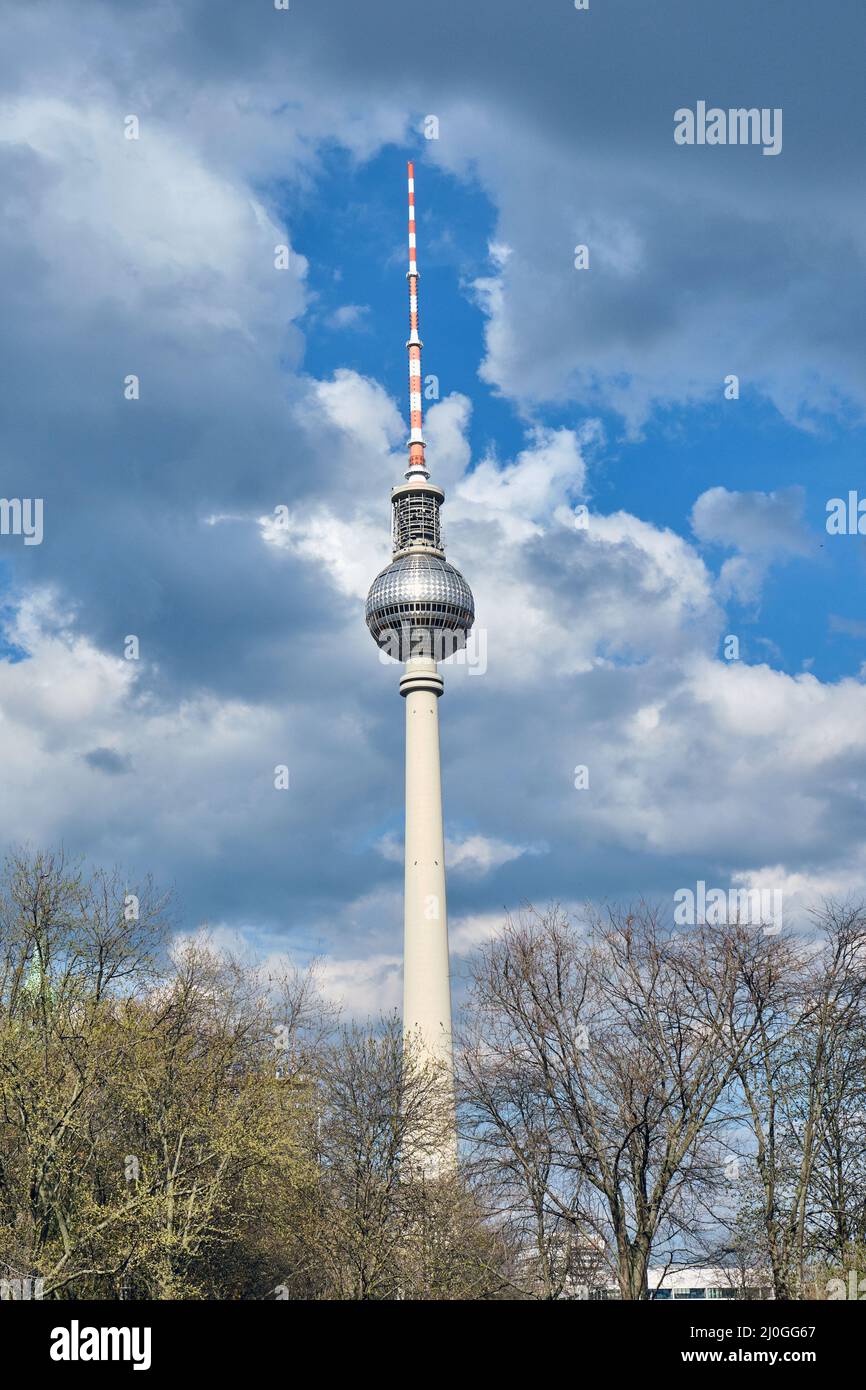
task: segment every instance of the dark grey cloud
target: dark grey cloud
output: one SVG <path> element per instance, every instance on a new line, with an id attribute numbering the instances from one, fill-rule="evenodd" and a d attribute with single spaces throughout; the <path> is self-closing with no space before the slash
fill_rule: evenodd
<path id="1" fill-rule="evenodd" d="M 117 750 L 107 747 L 97 747 L 84 754 L 84 761 L 91 767 L 96 770 L 112 776 L 118 776 L 132 771 L 132 763 L 128 756 L 121 754 Z"/>

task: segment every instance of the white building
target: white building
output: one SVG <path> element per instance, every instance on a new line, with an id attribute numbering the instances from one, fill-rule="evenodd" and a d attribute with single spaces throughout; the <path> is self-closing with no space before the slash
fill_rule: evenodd
<path id="1" fill-rule="evenodd" d="M 756 1300 L 772 1298 L 772 1285 L 767 1271 L 720 1267 L 696 1267 L 681 1269 L 659 1266 L 648 1270 L 648 1287 L 653 1301 L 685 1300 L 720 1300 L 741 1299 Z M 582 1296 L 591 1300 L 616 1300 L 620 1298 L 619 1287 L 612 1282 L 600 1287 L 587 1289 Z"/>

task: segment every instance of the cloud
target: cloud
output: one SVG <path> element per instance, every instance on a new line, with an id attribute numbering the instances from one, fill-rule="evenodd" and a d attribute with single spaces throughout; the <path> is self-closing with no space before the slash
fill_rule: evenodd
<path id="1" fill-rule="evenodd" d="M 366 956 L 358 958 L 329 959 L 323 962 L 319 971 L 319 982 L 324 996 L 343 1010 L 350 1017 L 375 1019 L 384 1014 L 400 1009 L 402 1005 L 402 955 Z"/>
<path id="2" fill-rule="evenodd" d="M 496 935 L 502 929 L 504 914 L 488 913 L 455 918 L 449 924 L 449 942 L 453 956 L 460 958 L 469 957 L 482 945 Z"/>
<path id="3" fill-rule="evenodd" d="M 114 749 L 106 747 L 99 747 L 89 751 L 83 755 L 86 763 L 94 769 L 114 776 L 121 775 L 132 770 L 131 760 L 126 756 L 119 753 Z"/>
<path id="4" fill-rule="evenodd" d="M 347 304 L 338 307 L 330 316 L 330 326 L 336 330 L 351 328 L 357 329 L 363 327 L 370 313 L 369 305 Z"/>
<path id="5" fill-rule="evenodd" d="M 550 515 L 556 505 L 569 495 L 582 496 L 585 484 L 585 466 L 577 434 L 569 429 L 551 430 L 535 426 L 530 432 L 530 443 L 512 463 L 500 468 L 495 459 L 483 458 L 457 488 L 456 497 L 464 506 L 454 511 L 465 516 L 472 509 L 471 515 L 497 520 L 509 540 L 520 540 L 538 533 L 538 521 Z"/>
<path id="6" fill-rule="evenodd" d="M 713 487 L 699 496 L 692 509 L 691 524 L 695 535 L 704 543 L 737 550 L 738 554 L 724 561 L 720 574 L 720 589 L 723 596 L 732 596 L 750 604 L 757 601 L 766 571 L 774 560 L 787 556 L 805 555 L 809 547 L 808 536 L 803 524 L 804 491 L 797 486 L 770 493 L 729 491 L 723 487 Z"/>
<path id="7" fill-rule="evenodd" d="M 482 876 L 526 854 L 539 854 L 544 852 L 544 847 L 511 844 L 476 834 L 460 839 L 446 839 L 445 850 L 449 873 Z M 403 864 L 403 842 L 394 835 L 389 835 L 382 838 L 377 847 L 382 856 L 388 861 Z"/>
<path id="8" fill-rule="evenodd" d="M 701 494 L 695 502 L 691 516 L 692 528 L 700 540 L 733 548 L 749 554 L 776 553 L 803 554 L 807 548 L 807 537 L 802 520 L 804 497 L 803 488 L 792 487 L 772 493 L 730 491 L 723 487 L 714 487 Z"/>
<path id="9" fill-rule="evenodd" d="M 866 621 L 846 618 L 836 614 L 830 613 L 828 620 L 829 630 L 834 633 L 839 633 L 858 638 L 866 638 Z"/>
<path id="10" fill-rule="evenodd" d="M 455 392 L 432 404 L 425 414 L 424 426 L 430 461 L 435 460 L 435 476 L 450 498 L 449 515 L 454 509 L 454 493 L 458 484 L 470 467 L 471 453 L 468 436 L 471 419 L 471 402 L 466 396 Z"/>
<path id="11" fill-rule="evenodd" d="M 617 410 L 635 434 L 659 407 L 720 400 L 726 374 L 738 373 L 744 392 L 763 394 L 788 419 L 810 428 L 827 416 L 862 420 L 866 374 L 856 307 L 862 300 L 866 267 L 853 227 L 859 225 L 862 199 L 848 172 L 857 158 L 858 75 L 851 62 L 863 33 L 857 12 L 836 15 L 821 35 L 829 69 L 837 73 L 832 103 L 814 79 L 814 55 L 791 40 L 811 22 L 811 0 L 791 0 L 782 33 L 773 17 L 740 0 L 712 7 L 697 27 L 691 0 L 672 0 L 653 24 L 641 13 L 593 18 L 593 61 L 588 63 L 579 28 L 587 19 L 565 5 L 533 13 L 515 0 L 478 0 L 472 19 L 486 35 L 488 60 L 479 71 L 466 15 L 426 36 L 424 69 L 408 71 L 397 48 L 381 39 L 400 28 L 398 0 L 382 0 L 375 23 L 350 0 L 336 0 L 319 15 L 236 14 L 226 0 L 188 11 L 153 0 L 139 7 L 134 25 L 119 4 L 86 5 L 114 62 L 93 62 L 86 25 L 71 33 L 63 6 L 49 2 L 9 26 L 5 79 L 20 96 L 22 68 L 38 89 L 81 101 L 77 70 L 88 67 L 88 90 L 111 111 L 135 109 L 142 119 L 142 140 L 118 146 L 117 160 L 146 159 L 147 141 L 161 130 L 179 133 L 215 175 L 261 187 L 277 177 L 308 195 L 321 166 L 322 152 L 337 145 L 358 162 L 418 129 L 424 111 L 438 115 L 440 139 L 425 142 L 424 155 L 463 179 L 479 181 L 496 212 L 489 246 L 490 274 L 472 274 L 488 320 L 484 379 L 522 405 L 572 400 L 587 408 Z M 713 100 L 749 99 L 785 108 L 785 150 L 778 160 L 757 159 L 753 148 L 681 148 L 673 142 L 673 112 L 683 102 L 682 73 Z M 590 270 L 574 270 L 574 246 L 590 245 Z M 738 21 L 749 19 L 750 43 L 745 69 Z M 162 207 L 141 191 L 145 224 Z M 614 102 L 605 75 L 615 69 L 621 79 Z M 573 100 L 575 63 L 580 73 L 579 100 Z M 67 118 L 57 114 L 58 142 Z"/>
<path id="12" fill-rule="evenodd" d="M 855 168 L 861 91 L 854 10 L 824 32 L 826 62 L 838 75 L 836 101 L 827 105 L 799 35 L 813 22 L 812 6 L 792 0 L 784 29 L 754 5 L 634 7 L 627 24 L 595 14 L 593 64 L 583 64 L 578 12 L 482 0 L 426 34 L 424 69 L 410 73 L 388 35 L 404 22 L 395 0 L 369 11 L 343 0 L 303 15 L 225 5 L 83 3 L 82 22 L 53 1 L 11 13 L 1 60 L 5 140 L 0 151 L 4 491 L 46 499 L 45 544 L 6 551 L 8 638 L 20 660 L 0 662 L 1 835 L 130 863 L 176 885 L 184 912 L 213 919 L 262 951 L 327 956 L 329 991 L 363 1013 L 398 1004 L 402 911 L 395 849 L 402 785 L 397 672 L 378 662 L 361 617 L 367 586 L 388 557 L 388 489 L 403 473 L 406 424 L 387 383 L 404 369 L 330 358 L 303 333 L 328 319 L 325 286 L 352 267 L 354 221 L 368 214 L 380 265 L 403 243 L 367 209 L 333 204 L 333 163 L 350 168 L 407 140 L 423 110 L 439 113 L 441 138 L 419 147 L 442 186 L 484 209 L 477 253 L 461 240 L 450 267 L 482 316 L 484 344 L 455 343 L 497 397 L 475 450 L 468 387 L 432 404 L 425 418 L 450 551 L 474 589 L 487 669 L 446 666 L 442 726 L 453 943 L 458 956 L 495 930 L 507 904 L 671 893 L 679 883 L 773 875 L 854 890 L 863 883 L 866 685 L 716 659 L 731 597 L 756 599 L 768 565 L 806 554 L 799 494 L 680 486 L 678 516 L 651 511 L 596 417 L 615 411 L 635 439 L 665 410 L 720 402 L 725 374 L 800 426 L 860 419 L 864 403 L 862 206 Z M 684 71 L 721 101 L 733 85 L 794 107 L 782 157 L 749 161 L 752 150 L 680 151 L 670 138 Z M 324 188 L 329 237 L 302 230 Z M 345 328 L 364 321 L 355 301 L 333 305 Z M 487 61 L 453 35 L 484 32 Z M 139 113 L 140 140 L 124 140 L 123 116 Z M 590 245 L 590 270 L 574 270 L 576 243 Z M 140 400 L 123 399 L 126 374 L 139 376 Z M 127 635 L 139 638 L 140 661 L 123 660 Z M 275 245 L 290 246 L 289 269 L 275 269 Z M 286 765 L 289 791 L 275 789 L 274 767 Z M 589 787 L 575 787 L 575 766 L 589 767 Z M 719 581 L 707 560 L 726 550 Z M 489 420 L 508 421 L 494 445 Z"/>

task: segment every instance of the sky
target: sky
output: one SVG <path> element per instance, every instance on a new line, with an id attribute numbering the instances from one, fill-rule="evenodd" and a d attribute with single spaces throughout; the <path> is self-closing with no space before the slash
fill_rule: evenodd
<path id="1" fill-rule="evenodd" d="M 381 661 L 362 620 L 365 592 L 390 555 L 388 489 L 403 476 L 407 430 L 406 159 L 415 161 L 428 466 L 444 491 L 447 553 L 474 588 L 478 629 L 468 661 L 443 667 L 442 743 L 453 971 L 522 904 L 672 902 L 689 885 L 778 889 L 794 924 L 824 895 L 859 898 L 865 887 L 866 673 L 865 536 L 827 531 L 828 502 L 866 491 L 866 243 L 862 170 L 862 7 L 846 4 L 599 0 L 578 11 L 571 0 L 443 0 L 409 13 L 397 1 L 274 0 L 3 2 L 0 62 L 0 452 L 3 498 L 42 501 L 43 537 L 0 534 L 0 844 L 57 847 L 174 888 L 179 928 L 199 925 L 263 959 L 319 957 L 326 991 L 362 1015 L 400 1005 L 403 724 L 397 666 Z M 676 111 L 698 106 L 782 111 L 781 147 L 676 143 Z"/>

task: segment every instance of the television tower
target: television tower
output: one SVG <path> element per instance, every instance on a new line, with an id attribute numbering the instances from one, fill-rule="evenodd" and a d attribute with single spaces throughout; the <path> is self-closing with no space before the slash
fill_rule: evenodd
<path id="1" fill-rule="evenodd" d="M 366 624 L 378 645 L 405 665 L 399 686 L 406 713 L 405 866 L 404 909 L 404 1038 L 424 1061 L 439 1068 L 453 1106 L 453 1059 L 438 714 L 438 702 L 445 688 L 437 663 L 464 646 L 475 617 L 472 592 L 461 574 L 444 557 L 439 514 L 445 492 L 429 480 L 422 427 L 421 340 L 419 336 L 414 167 L 408 163 L 410 333 L 408 338 L 410 421 L 406 480 L 391 489 L 393 559 L 372 583 L 366 603 Z M 456 1132 L 453 1126 L 444 1150 L 428 1167 L 440 1172 L 456 1162 Z"/>

